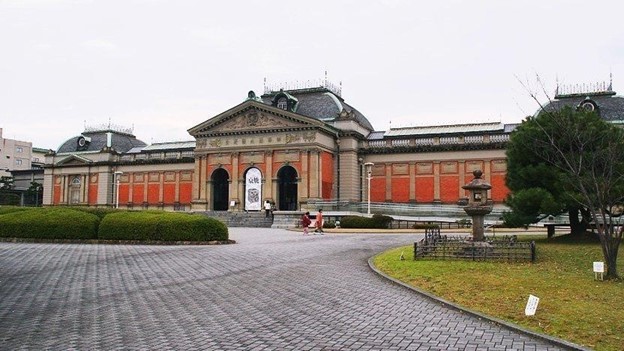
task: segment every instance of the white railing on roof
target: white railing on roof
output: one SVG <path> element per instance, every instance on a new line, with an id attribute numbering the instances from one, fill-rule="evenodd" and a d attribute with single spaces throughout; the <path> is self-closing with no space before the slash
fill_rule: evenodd
<path id="1" fill-rule="evenodd" d="M 472 135 L 468 136 L 465 136 L 464 139 L 464 143 L 469 144 L 479 143 L 483 143 L 484 139 L 484 136 L 482 135 Z"/>
<path id="2" fill-rule="evenodd" d="M 435 141 L 435 139 L 433 138 L 418 138 L 413 141 L 415 141 L 415 145 L 434 145 Z"/>
<path id="3" fill-rule="evenodd" d="M 392 146 L 408 146 L 409 144 L 409 139 L 395 139 L 397 140 L 392 140 L 391 143 Z"/>
<path id="4" fill-rule="evenodd" d="M 440 143 L 441 145 L 450 144 L 456 144 L 460 143 L 460 139 L 461 138 L 452 136 L 450 137 L 440 137 Z"/>
<path id="5" fill-rule="evenodd" d="M 494 135 L 490 135 L 490 142 L 502 142 L 509 141 L 509 134 L 498 134 Z"/>
<path id="6" fill-rule="evenodd" d="M 386 145 L 386 144 L 385 140 L 373 140 L 368 142 L 369 147 L 385 147 Z"/>

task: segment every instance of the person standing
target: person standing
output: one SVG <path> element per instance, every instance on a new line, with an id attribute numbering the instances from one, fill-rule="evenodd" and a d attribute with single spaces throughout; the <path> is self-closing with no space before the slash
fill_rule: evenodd
<path id="1" fill-rule="evenodd" d="M 264 204 L 265 214 L 265 218 L 268 218 L 271 212 L 272 212 L 271 209 L 272 206 L 270 201 L 268 200 L 266 200 Z"/>
<path id="2" fill-rule="evenodd" d="M 319 209 L 317 215 L 316 213 L 316 217 L 315 228 L 316 226 L 315 233 L 317 233 L 324 234 L 323 227 L 323 216 L 322 209 Z"/>
<path id="3" fill-rule="evenodd" d="M 308 212 L 306 212 L 302 217 L 301 223 L 303 228 L 303 235 L 307 235 L 309 234 L 309 230 L 308 228 L 311 223 L 311 220 L 309 216 L 311 214 Z"/>

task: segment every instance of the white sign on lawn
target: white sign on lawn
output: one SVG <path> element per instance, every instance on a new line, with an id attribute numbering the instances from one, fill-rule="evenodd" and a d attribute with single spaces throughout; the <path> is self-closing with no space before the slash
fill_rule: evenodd
<path id="1" fill-rule="evenodd" d="M 245 196 L 245 210 L 250 211 L 261 211 L 261 188 L 262 184 L 261 179 L 261 171 L 257 168 L 254 167 L 247 170 L 246 175 L 246 180 L 245 187 L 246 191 Z"/>
<path id="2" fill-rule="evenodd" d="M 604 273 L 604 262 L 593 262 L 593 271 L 596 273 Z"/>
<path id="3" fill-rule="evenodd" d="M 595 276 L 595 280 L 603 280 L 604 268 L 604 262 L 593 262 L 593 269 Z"/>
<path id="4" fill-rule="evenodd" d="M 525 315 L 527 316 L 531 316 L 535 315 L 538 305 L 539 302 L 539 298 L 533 295 L 529 295 L 529 297 L 525 310 Z"/>

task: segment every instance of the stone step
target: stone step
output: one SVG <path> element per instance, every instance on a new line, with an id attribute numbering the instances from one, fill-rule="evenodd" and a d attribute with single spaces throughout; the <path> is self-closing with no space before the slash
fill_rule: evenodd
<path id="1" fill-rule="evenodd" d="M 257 227 L 270 228 L 274 222 L 271 216 L 267 218 L 264 212 L 240 212 L 218 211 L 204 211 L 203 214 L 210 217 L 218 219 L 225 223 L 229 227 Z"/>

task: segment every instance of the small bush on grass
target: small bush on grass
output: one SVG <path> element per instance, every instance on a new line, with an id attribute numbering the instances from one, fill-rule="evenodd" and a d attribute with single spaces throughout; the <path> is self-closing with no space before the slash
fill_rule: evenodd
<path id="1" fill-rule="evenodd" d="M 228 239 L 228 229 L 223 223 L 216 219 L 207 217 L 202 215 L 193 215 L 178 213 L 167 213 L 159 218 L 158 232 L 159 240 L 172 241 L 206 241 L 219 240 L 223 241 Z"/>
<path id="2" fill-rule="evenodd" d="M 194 215 L 182 213 L 156 212 L 140 211 L 142 212 L 124 212 L 112 213 L 104 217 L 100 225 L 98 237 L 105 240 L 148 240 L 171 241 L 197 241 L 228 240 L 228 228 L 221 222 L 215 219 L 200 215 Z"/>
<path id="3" fill-rule="evenodd" d="M 340 224 L 341 228 L 364 228 L 387 229 L 394 218 L 378 214 L 374 214 L 372 218 L 355 216 L 346 216 L 341 218 Z"/>
<path id="4" fill-rule="evenodd" d="M 157 225 L 157 214 L 141 212 L 119 212 L 109 214 L 102 219 L 98 231 L 98 239 L 109 240 L 153 240 L 156 235 Z"/>
<path id="5" fill-rule="evenodd" d="M 97 228 L 99 219 L 96 215 L 70 209 L 60 208 L 28 208 L 28 209 L 6 213 L 0 216 L 0 237 L 32 238 L 43 239 L 95 239 L 97 236 Z"/>
<path id="6" fill-rule="evenodd" d="M 412 225 L 412 229 L 439 229 L 440 226 L 438 224 L 428 223 L 416 223 Z"/>
<path id="7" fill-rule="evenodd" d="M 330 228 L 328 229 L 336 228 L 336 223 L 335 221 L 327 220 L 329 221 L 324 221 L 323 226 L 323 228 Z"/>

